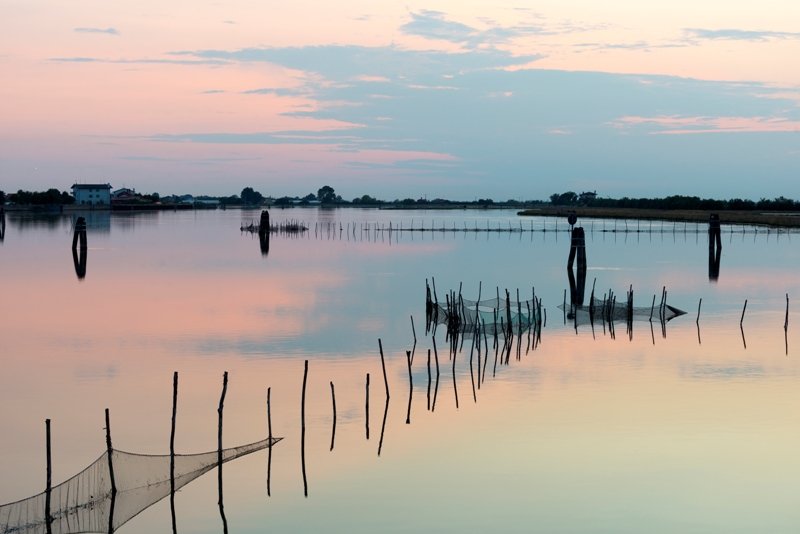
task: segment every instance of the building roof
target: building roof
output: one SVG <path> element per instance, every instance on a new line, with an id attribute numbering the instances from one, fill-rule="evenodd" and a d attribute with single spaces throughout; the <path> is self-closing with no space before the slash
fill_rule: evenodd
<path id="1" fill-rule="evenodd" d="M 104 188 L 111 189 L 111 188 L 110 184 L 74 184 L 71 189 L 81 189 L 94 188 L 92 189 L 99 188 Z"/>

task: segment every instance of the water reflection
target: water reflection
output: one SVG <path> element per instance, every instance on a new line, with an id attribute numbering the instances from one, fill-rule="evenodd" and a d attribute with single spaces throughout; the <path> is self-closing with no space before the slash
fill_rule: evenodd
<path id="1" fill-rule="evenodd" d="M 75 271 L 77 276 L 78 280 L 82 280 L 86 277 L 86 272 L 87 258 L 88 252 L 87 248 L 80 248 L 79 251 L 72 247 L 72 254 Z"/>

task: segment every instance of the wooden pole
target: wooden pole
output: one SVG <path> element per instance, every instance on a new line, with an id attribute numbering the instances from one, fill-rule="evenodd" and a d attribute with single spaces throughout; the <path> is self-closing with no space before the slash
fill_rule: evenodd
<path id="1" fill-rule="evenodd" d="M 414 339 L 414 343 L 416 344 L 417 340 L 415 332 L 414 322 L 413 320 L 413 316 L 412 314 L 411 319 L 412 331 Z"/>
<path id="2" fill-rule="evenodd" d="M 428 378 L 427 401 L 427 409 L 430 410 L 431 406 L 430 398 L 431 378 L 431 351 L 429 348 L 428 351 L 427 368 L 428 374 Z"/>
<path id="3" fill-rule="evenodd" d="M 172 523 L 173 534 L 177 533 L 176 519 L 174 498 L 175 494 L 175 449 L 174 445 L 176 428 L 177 400 L 178 392 L 178 372 L 176 371 L 173 376 L 173 402 L 171 426 L 170 443 L 170 503 Z"/>
<path id="4" fill-rule="evenodd" d="M 51 517 L 51 501 L 52 479 L 51 448 L 51 442 L 50 419 L 46 419 L 46 487 L 45 506 L 46 528 L 48 534 L 51 534 L 52 515 Z"/>
<path id="5" fill-rule="evenodd" d="M 406 351 L 407 356 L 409 379 L 409 399 L 407 415 L 406 424 L 410 424 L 410 417 L 411 407 L 413 392 L 412 364 L 411 359 L 411 351 Z"/>
<path id="6" fill-rule="evenodd" d="M 273 441 L 271 419 L 271 388 L 268 388 L 267 397 L 268 432 L 269 445 L 268 458 L 267 483 L 267 491 L 268 497 L 271 496 L 271 489 L 270 485 L 271 479 L 271 467 L 272 449 Z"/>
<path id="7" fill-rule="evenodd" d="M 332 430 L 332 437 L 331 442 L 330 451 L 332 451 L 334 447 L 334 443 L 336 426 L 336 407 L 334 385 L 332 381 L 330 383 L 332 398 L 333 419 Z"/>
<path id="8" fill-rule="evenodd" d="M 390 397 L 387 376 L 386 372 L 385 363 L 381 340 L 379 338 L 379 347 L 383 374 L 385 385 L 386 395 L 387 399 Z"/>
<path id="9" fill-rule="evenodd" d="M 369 392 L 370 376 L 368 372 L 366 375 L 366 409 L 365 407 L 366 415 L 366 439 L 369 440 Z"/>
<path id="10" fill-rule="evenodd" d="M 112 495 L 116 494 L 116 486 L 114 472 L 113 468 L 112 451 L 113 453 L 110 429 L 110 424 L 109 409 L 107 408 L 105 409 L 106 435 L 106 441 L 108 456 L 109 472 L 112 494 Z"/>
<path id="11" fill-rule="evenodd" d="M 740 326 L 742 325 L 745 314 L 747 303 L 747 298 L 744 303 L 744 305 L 742 315 L 740 321 Z"/>
<path id="12" fill-rule="evenodd" d="M 304 369 L 304 373 L 301 406 L 301 458 L 304 489 L 304 496 L 307 497 L 308 495 L 307 481 L 305 465 L 305 456 L 304 452 L 305 448 L 305 403 L 308 367 L 308 360 L 305 360 Z"/>
<path id="13" fill-rule="evenodd" d="M 701 308 L 702 302 L 702 298 L 700 298 L 698 306 L 698 312 L 696 322 L 697 323 L 699 324 L 699 320 Z"/>

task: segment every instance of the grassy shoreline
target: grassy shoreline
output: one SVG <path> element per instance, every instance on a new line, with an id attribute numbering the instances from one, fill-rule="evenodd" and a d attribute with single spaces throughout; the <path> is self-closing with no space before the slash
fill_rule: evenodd
<path id="1" fill-rule="evenodd" d="M 780 212 L 692 210 L 663 210 L 624 208 L 556 207 L 541 207 L 517 212 L 521 216 L 538 216 L 565 217 L 573 210 L 579 218 L 653 220 L 659 220 L 689 222 L 708 222 L 710 213 L 718 213 L 722 224 L 737 224 L 760 225 L 790 228 L 800 228 L 800 212 Z"/>

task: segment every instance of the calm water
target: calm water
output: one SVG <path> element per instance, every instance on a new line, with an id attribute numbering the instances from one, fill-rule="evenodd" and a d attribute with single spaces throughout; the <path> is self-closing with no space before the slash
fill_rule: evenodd
<path id="1" fill-rule="evenodd" d="M 273 449 L 268 498 L 266 450 L 225 465 L 225 509 L 229 532 L 380 532 L 796 532 L 799 526 L 800 414 L 798 314 L 790 312 L 787 353 L 784 336 L 785 295 L 799 296 L 800 236 L 724 232 L 719 281 L 710 282 L 707 236 L 655 222 L 653 234 L 602 233 L 603 221 L 587 222 L 587 300 L 595 277 L 599 297 L 610 288 L 621 296 L 633 284 L 636 306 L 648 306 L 666 285 L 669 304 L 689 312 L 651 333 L 649 322 L 635 322 L 632 341 L 618 324 L 616 338 L 566 323 L 558 307 L 569 285 L 566 268 L 569 241 L 553 219 L 522 219 L 524 229 L 548 227 L 549 233 L 362 233 L 362 223 L 464 228 L 520 227 L 514 212 L 415 212 L 272 210 L 273 222 L 295 217 L 310 223 L 311 232 L 302 237 L 272 237 L 268 256 L 261 253 L 258 238 L 238 230 L 259 212 L 227 211 L 89 215 L 86 278 L 78 280 L 70 251 L 72 216 L 32 218 L 9 214 L 0 252 L 3 304 L 0 314 L 3 372 L 0 406 L 0 502 L 14 501 L 42 491 L 45 485 L 44 419 L 52 418 L 54 483 L 64 481 L 95 460 L 105 450 L 103 409 L 110 408 L 114 445 L 123 451 L 168 454 L 173 370 L 180 373 L 176 447 L 179 454 L 216 450 L 217 409 L 224 370 L 230 375 L 225 408 L 225 446 L 254 442 L 267 436 L 266 391 L 271 386 L 273 434 L 286 438 Z M 548 316 L 539 347 L 489 373 L 473 401 L 467 350 L 456 359 L 457 406 L 443 328 L 437 335 L 441 374 L 434 412 L 428 410 L 427 350 L 433 346 L 425 331 L 425 280 L 435 278 L 439 299 L 462 283 L 464 297 L 493 296 L 497 289 L 541 297 Z M 175 498 L 178 532 L 222 532 L 215 475 L 208 474 L 182 489 Z M 121 527 L 124 532 L 172 532 L 168 498 Z M 304 362 L 309 359 L 305 448 L 308 497 L 304 497 L 300 444 L 300 409 Z M 417 334 L 410 419 L 406 425 L 410 385 L 405 351 L 413 347 L 412 314 Z M 377 339 L 385 350 L 391 400 L 387 410 Z M 365 438 L 365 374 L 371 376 L 370 439 Z M 337 423 L 334 450 L 331 446 L 331 380 L 336 387 Z M 748 302 L 742 339 L 739 323 L 745 298 Z M 701 297 L 700 344 L 695 318 Z M 377 456 L 385 411 L 386 418 L 381 454 Z M 329 221 L 346 230 L 327 231 Z"/>

